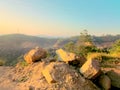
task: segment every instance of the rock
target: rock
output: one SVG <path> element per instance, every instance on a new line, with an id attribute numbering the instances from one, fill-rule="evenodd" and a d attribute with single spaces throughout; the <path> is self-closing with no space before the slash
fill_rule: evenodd
<path id="1" fill-rule="evenodd" d="M 68 64 L 73 66 L 77 67 L 77 68 L 82 66 L 86 61 L 86 58 L 85 58 L 81 56 L 76 56 L 76 54 L 64 51 L 63 49 L 59 49 L 57 50 L 56 51 L 57 55 L 58 55 L 60 60 L 63 61 Z"/>
<path id="2" fill-rule="evenodd" d="M 46 58 L 47 54 L 47 53 L 44 49 L 37 47 L 36 48 L 31 50 L 27 53 L 24 55 L 24 60 L 28 63 L 32 63 L 40 60 L 44 58 Z"/>
<path id="3" fill-rule="evenodd" d="M 78 61 L 79 61 L 79 67 L 80 67 L 87 61 L 85 57 L 81 56 L 79 56 L 75 59 Z"/>
<path id="4" fill-rule="evenodd" d="M 111 82 L 110 78 L 106 75 L 102 75 L 99 77 L 99 81 L 98 82 L 101 87 L 105 90 L 110 90 L 111 86 Z"/>
<path id="5" fill-rule="evenodd" d="M 29 90 L 35 90 L 35 87 L 31 86 L 29 86 Z"/>
<path id="6" fill-rule="evenodd" d="M 76 55 L 73 53 L 67 52 L 62 49 L 60 49 L 56 50 L 56 52 L 57 54 L 61 60 L 67 63 L 70 61 L 72 61 L 76 59 Z"/>
<path id="7" fill-rule="evenodd" d="M 67 71 L 65 71 L 66 69 L 66 64 L 64 63 L 56 63 L 56 64 L 53 62 L 51 63 L 47 66 L 45 68 L 42 72 L 49 84 L 50 83 L 55 83 L 61 79 L 62 79 L 61 73 L 62 74 Z M 59 73 L 59 74 L 58 75 L 58 73 Z"/>
<path id="8" fill-rule="evenodd" d="M 47 50 L 49 54 L 49 57 L 55 57 L 56 55 L 56 49 L 52 48 L 51 48 L 47 49 Z"/>
<path id="9" fill-rule="evenodd" d="M 90 59 L 88 60 L 84 63 L 80 69 L 80 73 L 83 74 L 84 77 L 88 79 L 93 79 L 97 76 L 99 75 L 101 70 L 100 71 L 99 61 L 98 60 L 94 60 Z"/>
<path id="10" fill-rule="evenodd" d="M 42 72 L 43 75 L 49 84 L 50 85 L 52 85 L 52 88 L 48 88 L 51 90 L 98 90 L 100 89 L 89 80 L 87 80 L 83 77 L 75 70 L 67 64 L 66 64 L 63 62 L 52 62 L 46 66 Z M 54 86 L 55 88 L 55 89 L 53 88 Z"/>
<path id="11" fill-rule="evenodd" d="M 110 70 L 112 71 L 108 71 L 107 73 L 108 77 L 112 80 L 111 81 L 112 86 L 119 88 L 120 88 L 120 73 L 114 72 L 116 71 Z"/>
<path id="12" fill-rule="evenodd" d="M 0 90 L 99 90 L 98 87 L 89 80 L 86 79 L 78 73 L 78 71 L 74 69 L 74 68 L 67 64 L 63 62 L 49 62 L 41 61 L 43 62 L 34 63 L 27 66 L 21 68 L 21 66 L 13 67 L 0 67 Z M 48 83 L 47 79 L 45 78 L 47 77 L 45 74 L 44 76 L 42 71 L 45 70 L 45 68 L 47 72 L 51 72 L 52 73 L 47 73 L 57 82 L 55 83 Z M 28 80 L 25 82 L 20 82 L 12 81 L 13 77 L 15 80 L 19 80 L 18 79 L 23 77 L 26 76 L 28 77 Z"/>

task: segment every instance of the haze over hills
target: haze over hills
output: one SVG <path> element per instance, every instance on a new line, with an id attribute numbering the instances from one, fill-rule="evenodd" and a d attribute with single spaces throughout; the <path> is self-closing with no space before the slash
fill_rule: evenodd
<path id="1" fill-rule="evenodd" d="M 4 60 L 8 63 L 12 63 L 13 62 L 19 57 L 32 48 L 36 47 L 37 46 L 45 48 L 49 48 L 53 46 L 57 40 L 58 39 L 51 39 L 38 37 L 25 35 L 19 34 L 11 34 L 9 35 L 4 35 L 0 36 L 0 59 Z"/>
<path id="2" fill-rule="evenodd" d="M 0 36 L 0 40 L 2 43 L 0 44 L 8 44 L 6 43 L 10 44 L 14 44 L 12 46 L 18 45 L 19 47 L 21 44 L 21 47 L 26 48 L 30 48 L 36 45 L 38 45 L 42 47 L 48 47 L 48 48 L 52 46 L 56 41 L 58 39 L 52 39 L 40 37 L 34 36 L 25 35 L 21 34 L 11 34 L 7 35 L 4 35 Z"/>
<path id="3" fill-rule="evenodd" d="M 48 49 L 49 48 L 58 47 L 62 47 L 67 43 L 71 41 L 76 42 L 78 40 L 79 36 L 72 37 L 68 38 L 49 38 L 33 36 L 26 35 L 20 34 L 10 34 L 8 35 L 1 35 L 0 38 L 0 60 L 2 60 L 6 61 L 7 65 L 11 64 L 12 63 L 16 63 L 18 59 L 22 57 L 22 55 L 23 55 L 29 50 L 37 46 L 41 46 L 40 47 Z M 113 42 L 114 42 L 118 39 L 120 39 L 120 35 L 113 36 L 111 35 L 108 35 L 104 36 L 92 36 L 93 38 L 94 43 L 99 47 L 106 47 L 111 46 Z"/>
<path id="4" fill-rule="evenodd" d="M 116 40 L 120 39 L 120 35 L 105 35 L 103 36 L 92 36 L 92 39 L 95 45 L 98 47 L 102 48 L 111 47 L 111 46 Z M 76 42 L 79 38 L 79 36 L 75 36 L 73 37 L 72 37 L 60 39 L 56 42 L 56 46 L 61 47 L 65 45 L 66 43 L 71 42 L 69 41 Z"/>

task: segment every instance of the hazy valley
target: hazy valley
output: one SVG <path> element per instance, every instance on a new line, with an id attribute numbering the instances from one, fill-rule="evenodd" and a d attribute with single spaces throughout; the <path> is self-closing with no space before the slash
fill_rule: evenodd
<path id="1" fill-rule="evenodd" d="M 64 45 L 71 41 L 76 43 L 79 38 L 79 36 L 72 37 L 68 38 L 45 38 L 33 36 L 24 35 L 20 34 L 12 34 L 10 35 L 6 35 L 0 36 L 0 59 L 6 62 L 6 65 L 11 65 L 17 63 L 17 61 L 19 61 L 20 57 L 21 59 L 23 55 L 28 51 L 33 48 L 37 46 L 48 49 L 51 48 L 59 48 L 64 47 Z M 113 36 L 111 35 L 107 35 L 105 36 L 93 36 L 93 41 L 97 47 L 104 48 L 110 47 L 116 40 L 120 39 L 120 35 Z"/>

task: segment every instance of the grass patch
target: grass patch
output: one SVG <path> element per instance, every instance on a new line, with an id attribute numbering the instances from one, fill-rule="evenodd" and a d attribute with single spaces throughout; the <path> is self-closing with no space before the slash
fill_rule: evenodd
<path id="1" fill-rule="evenodd" d="M 1 66 L 5 65 L 5 61 L 4 60 L 0 60 L 0 66 Z"/>
<path id="2" fill-rule="evenodd" d="M 19 66 L 24 67 L 28 66 L 28 63 L 25 61 L 20 61 L 18 64 Z"/>
<path id="3" fill-rule="evenodd" d="M 112 54 L 102 53 L 89 53 L 87 57 L 87 59 L 95 59 L 100 61 L 101 67 L 105 67 L 114 68 L 119 62 L 120 64 L 120 58 L 116 56 L 110 55 Z"/>
<path id="4" fill-rule="evenodd" d="M 28 80 L 27 76 L 24 76 L 20 78 L 16 81 L 21 82 L 26 82 Z"/>

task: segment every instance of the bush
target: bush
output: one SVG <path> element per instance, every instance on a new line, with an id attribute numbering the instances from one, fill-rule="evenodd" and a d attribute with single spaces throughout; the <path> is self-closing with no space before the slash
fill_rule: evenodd
<path id="1" fill-rule="evenodd" d="M 76 51 L 74 50 L 75 48 L 75 43 L 71 41 L 72 42 L 68 42 L 68 43 L 64 45 L 64 49 L 67 51 L 72 52 Z"/>
<path id="2" fill-rule="evenodd" d="M 111 49 L 110 48 L 110 52 L 112 56 L 120 58 L 120 40 L 117 40 L 113 45 Z"/>
<path id="3" fill-rule="evenodd" d="M 24 61 L 20 61 L 17 65 L 21 66 L 22 67 L 28 66 L 28 63 L 27 62 L 23 60 Z"/>
<path id="4" fill-rule="evenodd" d="M 5 65 L 5 61 L 4 60 L 0 60 L 0 66 L 1 66 Z"/>

